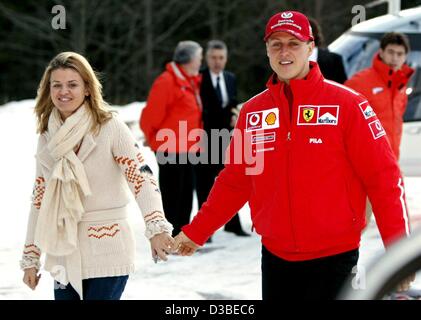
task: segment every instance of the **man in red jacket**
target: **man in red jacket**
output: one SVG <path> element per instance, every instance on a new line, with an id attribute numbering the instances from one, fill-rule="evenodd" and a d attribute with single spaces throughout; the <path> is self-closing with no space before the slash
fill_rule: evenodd
<path id="1" fill-rule="evenodd" d="M 140 126 L 144 133 L 146 141 L 156 154 L 159 170 L 159 182 L 162 195 L 163 205 L 167 219 L 173 224 L 174 232 L 179 232 L 181 227 L 190 221 L 192 207 L 194 184 L 194 165 L 191 160 L 199 150 L 196 135 L 202 128 L 202 108 L 200 96 L 200 78 L 199 71 L 202 59 L 202 47 L 194 41 L 180 41 L 177 46 L 174 53 L 173 61 L 166 65 L 166 70 L 155 80 L 149 93 L 146 105 L 141 115 Z"/>
<path id="2" fill-rule="evenodd" d="M 399 149 L 402 135 L 403 119 L 407 104 L 407 97 L 406 90 L 408 81 L 414 70 L 405 64 L 406 59 L 409 52 L 409 42 L 406 36 L 400 33 L 391 32 L 384 35 L 381 40 L 379 52 L 373 58 L 372 66 L 357 73 L 345 83 L 345 85 L 364 95 L 372 108 L 364 111 L 368 114 L 374 112 L 382 123 L 396 158 L 399 159 Z"/>
<path id="3" fill-rule="evenodd" d="M 228 158 L 211 191 L 207 200 L 191 223 L 182 227 L 182 231 L 176 238 L 174 248 L 182 255 L 191 255 L 214 232 L 228 221 L 245 203 L 249 202 L 254 229 L 262 238 L 262 287 L 263 299 L 290 299 L 298 296 L 304 299 L 334 299 L 357 263 L 361 232 L 365 225 L 365 206 L 367 195 L 373 203 L 379 228 L 384 244 L 388 245 L 401 236 L 410 234 L 402 177 L 381 123 L 374 114 L 364 115 L 368 102 L 362 95 L 344 86 L 323 78 L 317 63 L 308 61 L 314 46 L 312 33 L 307 17 L 296 11 L 286 11 L 273 15 L 267 23 L 264 38 L 270 65 L 274 73 L 267 82 L 267 89 L 246 102 L 241 110 L 235 131 L 228 150 Z M 253 173 L 243 151 L 250 149 L 256 155 L 264 155 L 263 169 Z"/>
<path id="4" fill-rule="evenodd" d="M 404 63 L 410 50 L 409 41 L 405 35 L 400 33 L 391 32 L 384 35 L 381 40 L 379 52 L 373 58 L 372 66 L 357 73 L 344 84 L 365 96 L 369 103 L 364 111 L 367 115 L 375 113 L 385 130 L 388 140 L 397 159 L 399 161 L 400 146 L 402 134 L 403 122 L 403 116 L 405 112 L 408 100 L 406 90 L 408 81 L 414 70 Z M 372 209 L 369 201 L 367 201 L 366 218 L 368 222 L 372 214 Z"/>

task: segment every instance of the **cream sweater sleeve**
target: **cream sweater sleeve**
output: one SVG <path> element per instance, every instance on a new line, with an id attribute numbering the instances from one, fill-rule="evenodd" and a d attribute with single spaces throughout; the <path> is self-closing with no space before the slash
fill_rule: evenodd
<path id="1" fill-rule="evenodd" d="M 172 225 L 166 220 L 163 209 L 161 194 L 156 180 L 149 166 L 146 164 L 141 152 L 131 132 L 125 123 L 115 117 L 112 121 L 117 125 L 115 126 L 117 133 L 114 138 L 113 149 L 113 155 L 127 181 L 130 188 L 143 215 L 146 227 L 145 236 L 149 239 L 155 235 L 164 232 L 171 234 L 173 229 Z"/>
<path id="2" fill-rule="evenodd" d="M 34 267 L 39 271 L 41 266 L 40 262 L 41 252 L 39 248 L 34 244 L 34 236 L 37 220 L 43 197 L 45 190 L 45 180 L 41 171 L 41 167 L 37 159 L 36 164 L 36 175 L 34 184 L 33 189 L 32 198 L 29 216 L 28 221 L 26 238 L 23 252 L 22 259 L 20 262 L 20 266 L 22 270 Z M 38 141 L 38 145 L 37 150 L 40 150 L 44 143 L 41 135 Z"/>

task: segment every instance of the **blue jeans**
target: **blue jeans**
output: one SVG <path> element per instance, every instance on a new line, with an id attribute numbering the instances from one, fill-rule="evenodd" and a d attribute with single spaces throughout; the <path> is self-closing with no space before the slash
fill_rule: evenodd
<path id="1" fill-rule="evenodd" d="M 129 276 L 128 275 L 124 276 L 112 277 L 95 278 L 83 280 L 82 281 L 84 300 L 120 300 L 122 294 L 124 290 Z M 81 300 L 78 294 L 71 285 L 70 283 L 66 286 L 63 285 L 55 281 L 54 294 L 56 300 Z"/>

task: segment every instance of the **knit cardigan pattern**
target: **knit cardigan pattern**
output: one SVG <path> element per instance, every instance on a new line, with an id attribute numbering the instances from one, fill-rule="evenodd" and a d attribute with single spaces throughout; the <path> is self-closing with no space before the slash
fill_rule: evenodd
<path id="1" fill-rule="evenodd" d="M 78 155 L 83 164 L 91 190 L 91 196 L 82 196 L 82 202 L 84 209 L 82 220 L 78 226 L 78 237 L 81 265 L 81 273 L 82 279 L 127 275 L 135 270 L 135 238 L 127 217 L 127 206 L 131 199 L 131 191 L 142 213 L 145 224 L 145 236 L 149 239 L 155 235 L 163 232 L 172 233 L 172 225 L 166 220 L 163 209 L 161 196 L 158 184 L 150 168 L 145 162 L 144 158 L 127 125 L 114 115 L 109 121 L 102 125 L 98 134 L 88 133 L 84 138 L 81 146 Z M 53 162 L 46 155 L 48 142 L 45 134 L 40 134 L 38 142 L 36 161 L 36 174 L 23 254 L 20 264 L 22 270 L 34 267 L 39 270 L 41 266 L 40 260 L 42 252 L 34 242 L 34 233 L 46 186 L 53 169 Z M 49 256 L 47 253 L 45 269 L 50 272 L 57 281 L 67 284 L 64 271 L 72 266 L 66 265 L 66 257 Z"/>

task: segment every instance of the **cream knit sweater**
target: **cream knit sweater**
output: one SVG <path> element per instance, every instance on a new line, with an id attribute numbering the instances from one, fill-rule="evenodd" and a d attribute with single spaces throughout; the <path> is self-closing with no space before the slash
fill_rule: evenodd
<path id="1" fill-rule="evenodd" d="M 150 169 L 146 164 L 134 139 L 129 129 L 116 115 L 103 126 L 97 136 L 89 132 L 84 138 L 78 156 L 83 163 L 91 191 L 91 195 L 86 197 L 82 196 L 82 202 L 85 210 L 81 221 L 78 226 L 78 237 L 79 245 L 78 252 L 67 256 L 59 257 L 47 255 L 45 265 L 45 269 L 50 272 L 56 280 L 64 284 L 71 282 L 77 291 L 82 291 L 79 287 L 81 280 L 90 278 L 126 275 L 134 271 L 135 241 L 133 233 L 127 219 L 127 205 L 130 200 L 130 191 L 132 192 L 143 215 L 146 227 L 145 235 L 149 239 L 159 233 L 166 232 L 171 234 L 172 226 L 165 218 L 163 211 L 160 191 Z M 41 266 L 40 261 L 41 251 L 34 243 L 34 234 L 38 214 L 41 207 L 46 184 L 51 174 L 54 161 L 49 154 L 46 146 L 48 142 L 44 134 L 39 136 L 36 160 L 36 176 L 24 250 L 20 268 L 24 269 L 35 267 L 39 270 Z"/>

